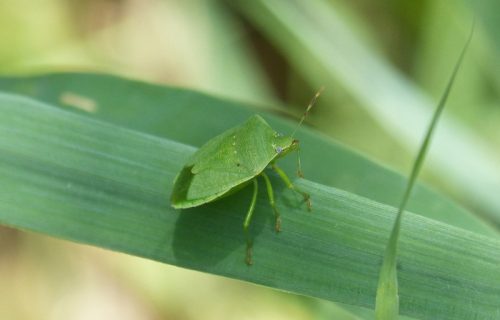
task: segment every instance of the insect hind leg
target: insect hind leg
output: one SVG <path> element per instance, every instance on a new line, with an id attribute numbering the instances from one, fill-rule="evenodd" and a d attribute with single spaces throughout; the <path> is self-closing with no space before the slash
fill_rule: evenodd
<path id="1" fill-rule="evenodd" d="M 258 184 L 256 179 L 255 178 L 251 181 L 253 181 L 253 193 L 250 205 L 246 216 L 243 225 L 243 229 L 245 234 L 247 247 L 246 248 L 246 256 L 245 261 L 247 265 L 251 265 L 252 263 L 252 253 L 253 241 L 249 233 L 249 228 L 255 207 L 258 191 Z"/>
<path id="2" fill-rule="evenodd" d="M 310 196 L 309 194 L 295 187 L 288 177 L 285 172 L 274 163 L 273 162 L 272 167 L 284 182 L 287 187 L 297 193 L 301 195 L 306 203 L 309 211 L 311 211 L 312 206 Z"/>
<path id="3" fill-rule="evenodd" d="M 266 186 L 269 200 L 269 202 L 274 212 L 275 220 L 275 228 L 276 232 L 280 232 L 281 228 L 281 220 L 280 215 L 276 207 L 274 197 L 274 192 L 269 178 L 266 173 L 262 172 L 261 174 L 265 181 Z"/>

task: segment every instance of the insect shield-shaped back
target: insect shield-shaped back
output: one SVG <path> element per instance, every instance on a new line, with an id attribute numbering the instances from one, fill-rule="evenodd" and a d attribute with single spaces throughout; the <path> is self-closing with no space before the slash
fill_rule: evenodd
<path id="1" fill-rule="evenodd" d="M 259 175 L 275 158 L 280 157 L 289 152 L 293 139 L 289 137 L 279 135 L 259 115 L 254 115 L 243 124 L 228 130 L 210 140 L 190 157 L 175 179 L 171 201 L 173 208 L 186 208 L 198 206 L 218 199 L 230 192 L 235 188 L 245 183 Z"/>

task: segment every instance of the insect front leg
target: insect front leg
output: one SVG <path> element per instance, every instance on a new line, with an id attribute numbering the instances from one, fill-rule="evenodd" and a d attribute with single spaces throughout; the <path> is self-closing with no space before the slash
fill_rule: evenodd
<path id="1" fill-rule="evenodd" d="M 274 163 L 271 163 L 272 167 L 284 182 L 287 187 L 296 192 L 302 195 L 308 207 L 308 210 L 311 211 L 312 206 L 309 194 L 295 187 L 288 177 L 285 172 Z"/>
<path id="2" fill-rule="evenodd" d="M 297 156 L 297 173 L 298 177 L 302 178 L 304 177 L 301 166 L 300 151 L 300 145 L 298 145 L 296 150 Z"/>
<path id="3" fill-rule="evenodd" d="M 247 246 L 246 251 L 246 258 L 245 260 L 248 266 L 252 264 L 252 251 L 253 241 L 249 233 L 249 227 L 253 214 L 254 211 L 257 198 L 258 190 L 258 186 L 257 179 L 255 178 L 251 181 L 253 181 L 253 188 L 254 186 L 252 198 L 249 209 L 245 218 L 243 226 L 244 234 L 245 232 Z"/>
<path id="4" fill-rule="evenodd" d="M 268 195 L 270 204 L 274 212 L 275 218 L 275 228 L 276 232 L 280 232 L 281 228 L 281 220 L 280 215 L 277 209 L 275 204 L 273 188 L 269 178 L 266 173 L 262 172 L 261 174 L 265 181 Z"/>

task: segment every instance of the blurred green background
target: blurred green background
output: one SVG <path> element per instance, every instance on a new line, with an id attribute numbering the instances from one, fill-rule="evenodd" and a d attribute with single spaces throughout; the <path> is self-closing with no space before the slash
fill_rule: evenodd
<path id="1" fill-rule="evenodd" d="M 277 112 L 299 116 L 316 90 L 323 84 L 327 89 L 307 121 L 309 125 L 377 161 L 404 173 L 408 172 L 425 124 L 431 114 L 433 105 L 440 95 L 472 23 L 475 11 L 477 26 L 472 46 L 450 97 L 439 142 L 431 151 L 422 179 L 497 227 L 500 207 L 497 197 L 500 173 L 500 4 L 496 1 L 469 2 L 464 0 L 412 1 L 238 1 L 99 0 L 83 1 L 55 0 L 0 1 L 0 72 L 5 75 L 20 74 L 27 75 L 58 71 L 85 71 L 109 73 L 146 81 L 190 88 L 272 109 Z M 0 232 L 0 319 L 205 319 L 317 319 L 327 317 L 338 319 L 355 319 L 330 303 L 295 296 L 231 280 L 169 266 L 138 258 L 1 227 Z M 362 316 L 363 310 L 356 309 L 354 313 Z"/>

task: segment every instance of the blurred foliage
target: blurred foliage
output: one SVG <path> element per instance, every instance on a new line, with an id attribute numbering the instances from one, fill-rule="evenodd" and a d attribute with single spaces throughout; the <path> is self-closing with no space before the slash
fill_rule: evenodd
<path id="1" fill-rule="evenodd" d="M 300 68 L 288 59 L 289 48 L 282 46 L 230 1 L 108 0 L 71 1 L 67 0 L 19 0 L 0 2 L 0 71 L 4 74 L 28 74 L 62 70 L 97 71 L 186 87 L 263 105 L 276 104 L 297 106 L 292 112 L 298 114 L 320 84 L 326 84 L 325 98 L 315 107 L 308 122 L 318 129 L 386 164 L 406 173 L 415 154 L 384 122 L 376 121 L 372 113 L 363 108 L 356 93 L 346 89 L 342 82 L 324 83 L 312 82 L 303 70 L 318 68 L 306 55 Z M 1 296 L 10 296 L 0 302 L 0 318 L 37 319 L 42 315 L 49 319 L 66 318 L 68 314 L 80 314 L 82 319 L 111 318 L 134 319 L 196 319 L 200 318 L 313 319 L 332 311 L 306 299 L 286 296 L 255 287 L 95 249 L 3 228 L 0 230 L 2 289 Z M 380 56 L 435 99 L 441 93 L 453 59 L 461 46 L 475 11 L 478 27 L 469 56 L 453 90 L 445 116 L 471 131 L 494 158 L 490 159 L 500 173 L 500 98 L 500 16 L 498 0 L 472 1 L 468 0 L 398 1 L 375 2 L 366 0 L 346 1 L 329 0 L 328 5 L 336 9 L 354 35 L 366 45 L 371 55 Z M 481 216 L 499 208 L 486 208 L 458 183 L 451 181 L 430 166 L 424 179 Z M 152 277 L 148 280 L 134 272 L 143 267 Z M 193 311 L 192 301 L 206 301 L 205 305 Z M 483 168 L 463 167 L 464 172 L 473 172 Z M 28 291 L 37 297 L 28 302 L 25 296 Z M 498 192 L 485 185 L 484 192 Z M 102 313 L 87 314 L 92 308 Z M 481 190 L 481 180 L 473 187 Z M 229 314 L 226 306 L 235 306 Z M 205 286 L 213 289 L 199 290 Z M 318 49 L 324 43 L 316 43 Z"/>

